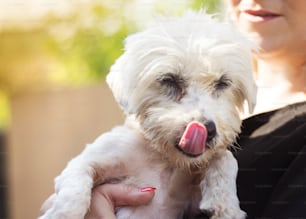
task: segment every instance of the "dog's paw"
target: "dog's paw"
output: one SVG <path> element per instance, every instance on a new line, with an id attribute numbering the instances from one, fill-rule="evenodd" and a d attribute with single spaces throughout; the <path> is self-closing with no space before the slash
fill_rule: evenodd
<path id="1" fill-rule="evenodd" d="M 38 218 L 39 219 L 68 219 L 69 217 L 69 215 L 62 212 L 59 212 L 54 209 L 49 209 L 46 213 Z"/>
<path id="2" fill-rule="evenodd" d="M 83 211 L 85 210 L 81 207 L 79 209 L 76 205 L 75 208 L 56 207 L 53 207 L 46 211 L 44 215 L 41 216 L 37 219 L 84 219 L 84 217 L 87 211 Z"/>
<path id="3" fill-rule="evenodd" d="M 76 219 L 84 219 L 84 216 L 74 215 L 76 214 L 72 215 L 71 213 L 47 213 L 37 219 L 73 219 L 71 218 Z"/>
<path id="4" fill-rule="evenodd" d="M 247 214 L 238 207 L 231 206 L 227 206 L 223 204 L 215 204 L 214 206 L 210 205 L 206 205 L 202 203 L 201 207 L 201 211 L 205 214 L 211 219 L 245 219 Z"/>

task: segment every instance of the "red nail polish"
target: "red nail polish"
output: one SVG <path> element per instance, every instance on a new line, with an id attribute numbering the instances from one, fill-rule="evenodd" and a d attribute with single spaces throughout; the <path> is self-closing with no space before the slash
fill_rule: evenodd
<path id="1" fill-rule="evenodd" d="M 142 192 L 147 192 L 154 191 L 157 189 L 154 187 L 142 187 L 144 188 L 140 188 L 141 193 Z"/>

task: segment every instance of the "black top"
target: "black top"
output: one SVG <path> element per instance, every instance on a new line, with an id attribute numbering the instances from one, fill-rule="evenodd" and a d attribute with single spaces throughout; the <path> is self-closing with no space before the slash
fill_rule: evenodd
<path id="1" fill-rule="evenodd" d="M 277 110 L 257 115 L 249 118 L 243 121 L 242 132 L 238 140 L 238 144 L 242 149 L 234 152 L 233 152 L 238 161 L 239 169 L 237 180 L 237 186 L 241 207 L 248 214 L 248 218 L 290 219 L 297 218 L 306 218 L 306 102 L 302 102 Z"/>

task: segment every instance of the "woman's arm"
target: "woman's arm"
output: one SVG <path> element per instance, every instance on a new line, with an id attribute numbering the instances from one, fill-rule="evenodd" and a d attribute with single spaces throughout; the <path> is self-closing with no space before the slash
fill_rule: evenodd
<path id="1" fill-rule="evenodd" d="M 91 205 L 85 219 L 116 219 L 115 212 L 115 207 L 124 206 L 134 206 L 143 205 L 151 201 L 155 193 L 154 192 L 155 189 L 153 187 L 139 188 L 131 186 L 119 184 L 106 184 L 97 187 L 93 190 L 92 195 Z M 44 203 L 40 211 L 40 215 L 42 215 L 51 207 L 53 203 L 56 198 L 56 194 L 52 194 Z"/>

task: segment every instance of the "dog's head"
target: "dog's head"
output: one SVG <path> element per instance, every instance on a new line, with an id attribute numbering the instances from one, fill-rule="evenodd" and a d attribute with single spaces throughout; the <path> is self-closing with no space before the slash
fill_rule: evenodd
<path id="1" fill-rule="evenodd" d="M 253 80 L 251 64 L 251 54 L 252 44 L 242 36 L 239 32 L 228 25 L 217 21 L 202 13 L 189 12 L 179 18 L 164 18 L 144 31 L 130 36 L 125 40 L 125 52 L 112 67 L 107 77 L 107 81 L 117 101 L 127 114 L 134 114 L 139 121 L 144 134 L 156 149 L 177 164 L 188 165 L 204 161 L 210 152 L 218 148 L 224 148 L 232 144 L 240 130 L 241 121 L 239 117 L 239 110 L 242 110 L 244 103 L 248 103 L 249 110 L 252 111 L 255 103 L 256 95 L 256 88 Z"/>

